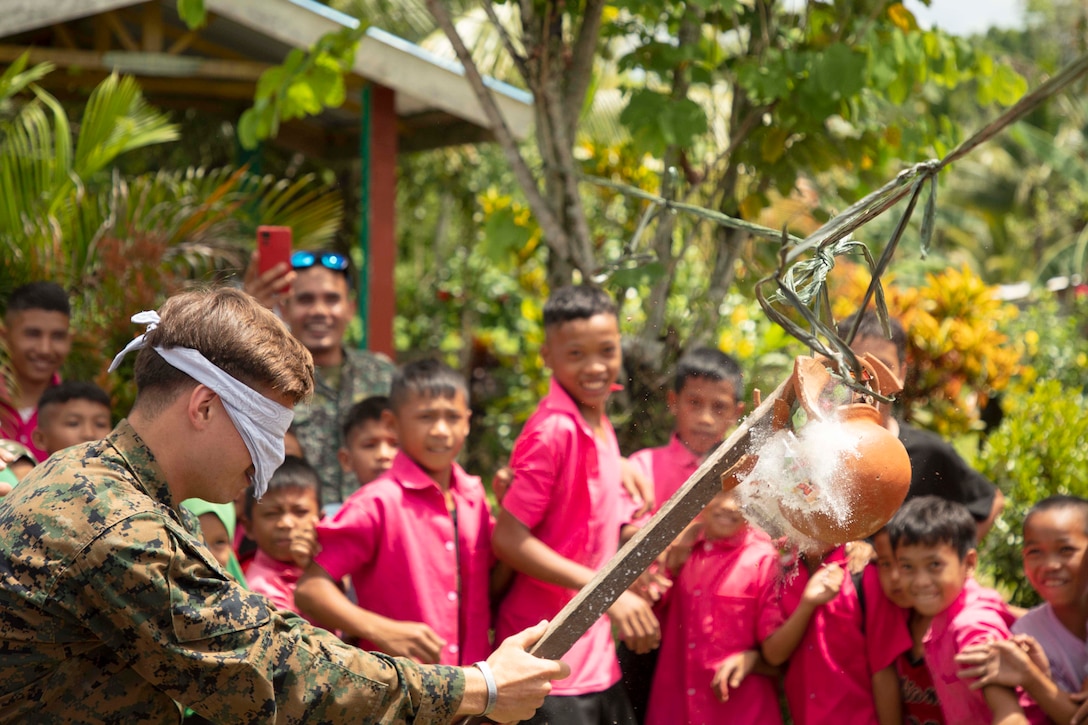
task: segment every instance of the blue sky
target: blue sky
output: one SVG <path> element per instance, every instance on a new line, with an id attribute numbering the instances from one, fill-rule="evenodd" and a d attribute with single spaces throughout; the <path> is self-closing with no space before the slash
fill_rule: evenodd
<path id="1" fill-rule="evenodd" d="M 916 0 L 904 0 L 904 4 L 913 11 L 920 24 L 926 27 L 936 25 L 953 34 L 967 35 L 984 32 L 991 26 L 1006 27 L 1023 27 L 1024 0 L 933 0 L 928 8 Z"/>

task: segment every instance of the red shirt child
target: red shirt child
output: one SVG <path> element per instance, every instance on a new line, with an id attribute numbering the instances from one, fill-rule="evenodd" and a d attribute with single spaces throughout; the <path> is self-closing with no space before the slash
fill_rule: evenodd
<path id="1" fill-rule="evenodd" d="M 762 531 L 748 527 L 730 493 L 720 493 L 703 512 L 703 539 L 697 542 L 667 595 L 661 646 L 650 697 L 647 725 L 736 722 L 770 724 L 781 723 L 775 678 L 751 672 L 758 659 L 759 642 L 782 625 L 781 615 L 775 601 L 780 554 Z M 729 681 L 736 670 L 743 679 L 733 688 Z"/>

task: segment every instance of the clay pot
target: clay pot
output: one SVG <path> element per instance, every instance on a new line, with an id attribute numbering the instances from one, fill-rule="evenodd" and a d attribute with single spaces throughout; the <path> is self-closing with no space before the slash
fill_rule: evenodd
<path id="1" fill-rule="evenodd" d="M 840 460 L 833 483 L 835 500 L 845 503 L 848 514 L 842 520 L 827 508 L 827 496 L 821 496 L 818 485 L 805 478 L 806 469 L 790 471 L 795 481 L 799 473 L 802 480 L 778 502 L 780 510 L 789 523 L 807 536 L 827 544 L 837 544 L 866 537 L 881 528 L 902 504 L 910 485 L 911 471 L 909 459 L 903 445 L 883 424 L 887 411 L 874 405 L 874 398 L 852 391 L 834 379 L 827 367 L 830 361 L 809 357 L 798 357 L 795 362 L 792 388 L 796 401 L 805 412 L 806 426 L 818 422 L 836 421 L 836 434 L 841 430 L 842 449 L 851 451 Z M 901 383 L 880 361 L 865 354 L 861 359 L 867 381 L 881 394 L 892 394 L 901 390 Z"/>
<path id="2" fill-rule="evenodd" d="M 814 506 L 810 510 L 781 502 L 780 510 L 789 523 L 807 536 L 824 543 L 838 544 L 867 537 L 885 525 L 905 499 L 911 480 L 910 462 L 902 443 L 881 424 L 881 414 L 874 406 L 864 403 L 844 405 L 837 410 L 839 425 L 848 448 L 856 451 L 856 455 L 847 453 L 840 462 L 840 474 L 835 478 L 836 497 L 849 503 L 849 515 L 841 521 L 831 512 Z"/>

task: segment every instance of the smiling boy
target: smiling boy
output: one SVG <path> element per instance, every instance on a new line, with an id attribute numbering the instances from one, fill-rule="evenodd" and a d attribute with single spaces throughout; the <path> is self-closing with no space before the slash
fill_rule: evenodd
<path id="1" fill-rule="evenodd" d="M 555 616 L 617 550 L 621 525 L 626 521 L 629 507 L 622 492 L 620 451 L 605 409 L 623 359 L 616 307 L 605 291 L 587 284 L 556 289 L 543 308 L 545 341 L 541 354 L 552 375 L 549 392 L 526 423 L 515 444 L 510 463 L 514 478 L 502 501 L 493 540 L 496 556 L 517 571 L 508 593 L 499 606 L 495 633 L 500 637 L 523 628 L 524 624 Z M 621 683 L 611 624 L 616 624 L 620 638 L 637 652 L 649 651 L 660 642 L 660 629 L 648 602 L 630 591 L 624 591 L 605 615 L 598 619 L 561 659 L 571 665 L 572 676 L 557 684 L 532 722 L 568 725 L 626 724 L 634 722 L 634 713 Z"/>
<path id="2" fill-rule="evenodd" d="M 492 518 L 480 479 L 469 475 L 455 462 L 469 431 L 468 389 L 462 376 L 437 360 L 423 360 L 406 365 L 395 374 L 384 422 L 393 428 L 401 446 L 391 468 L 350 496 L 341 509 L 316 527 L 320 550 L 296 588 L 295 599 L 300 610 L 315 621 L 360 641 L 360 646 L 411 658 L 421 663 L 468 664 L 484 659 L 490 651 L 490 587 Z M 356 606 L 337 586 L 336 581 L 349 574 L 359 600 Z"/>
<path id="3" fill-rule="evenodd" d="M 916 611 L 924 617 L 932 617 L 928 631 L 923 638 L 924 654 L 947 725 L 973 725 L 990 722 L 1008 725 L 1028 722 L 1015 690 L 994 683 L 978 691 L 970 689 L 968 683 L 958 677 L 954 657 L 965 648 L 991 639 L 1004 640 L 1010 637 L 1010 626 L 1014 618 L 997 592 L 980 586 L 972 577 L 978 560 L 975 547 L 976 523 L 964 505 L 933 496 L 922 496 L 907 501 L 886 526 L 895 551 L 900 574 Z"/>
<path id="4" fill-rule="evenodd" d="M 32 436 L 38 425 L 37 409 L 40 397 L 47 388 L 60 382 L 59 372 L 71 348 L 69 298 L 63 288 L 53 282 L 30 282 L 14 290 L 8 299 L 0 334 L 6 347 L 16 384 L 14 391 L 0 389 L 0 437 L 14 440 L 28 448 L 37 460 L 45 460 L 47 452 L 36 445 Z"/>

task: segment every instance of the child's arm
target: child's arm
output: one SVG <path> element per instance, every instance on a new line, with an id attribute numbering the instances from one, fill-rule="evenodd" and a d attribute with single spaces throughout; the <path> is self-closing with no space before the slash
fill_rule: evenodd
<path id="1" fill-rule="evenodd" d="M 968 686 L 975 689 L 996 685 L 1012 688 L 1021 686 L 1051 720 L 1061 723 L 1070 723 L 1078 708 L 1071 694 L 1062 691 L 1031 656 L 1030 648 L 1039 646 L 1032 637 L 1018 636 L 1012 639 L 969 646 L 954 658 L 962 668 L 957 675 L 964 679 L 979 678 Z"/>
<path id="2" fill-rule="evenodd" d="M 872 676 L 872 689 L 877 715 L 877 719 L 880 725 L 902 725 L 903 719 L 902 700 L 899 679 L 894 664 L 875 672 Z"/>
<path id="3" fill-rule="evenodd" d="M 761 651 L 765 660 L 773 666 L 781 665 L 788 659 L 799 644 L 817 607 L 830 601 L 839 593 L 845 574 L 844 570 L 836 563 L 819 569 L 807 583 L 800 602 L 782 625 L 761 643 Z"/>
<path id="4" fill-rule="evenodd" d="M 983 694 L 987 704 L 993 713 L 992 725 L 1028 725 L 1028 721 L 1019 704 L 1015 691 L 1007 687 L 999 685 L 991 685 L 983 687 Z"/>
<path id="5" fill-rule="evenodd" d="M 408 657 L 422 664 L 436 664 L 446 643 L 425 623 L 394 620 L 359 607 L 351 602 L 328 573 L 317 562 L 311 562 L 296 586 L 295 603 L 301 612 L 326 628 L 339 630 L 351 637 L 369 640 L 381 651 L 391 655 Z"/>
<path id="6" fill-rule="evenodd" d="M 532 534 L 529 528 L 506 510 L 501 508 L 491 540 L 496 557 L 521 573 L 539 580 L 578 591 L 596 576 L 594 570 L 566 558 Z M 631 649 L 638 653 L 648 652 L 660 643 L 660 628 L 649 604 L 639 596 L 629 591 L 624 591 L 608 611 L 608 615 L 618 627 L 620 636 Z"/>

